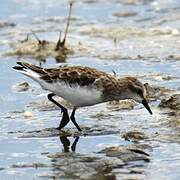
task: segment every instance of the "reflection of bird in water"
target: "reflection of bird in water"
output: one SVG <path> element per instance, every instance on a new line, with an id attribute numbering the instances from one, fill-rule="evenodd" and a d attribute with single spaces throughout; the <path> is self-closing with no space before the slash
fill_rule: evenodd
<path id="1" fill-rule="evenodd" d="M 60 140 L 63 146 L 63 152 L 70 152 L 69 148 L 70 146 L 70 140 L 66 137 L 68 136 L 60 136 Z M 71 151 L 75 152 L 76 150 L 76 145 L 79 139 L 79 136 L 75 137 L 75 139 L 71 147 Z"/>
<path id="2" fill-rule="evenodd" d="M 66 126 L 67 123 L 71 120 L 79 131 L 81 130 L 74 117 L 76 109 L 80 107 L 89 106 L 109 101 L 115 100 L 132 99 L 138 102 L 143 104 L 150 114 L 153 114 L 147 102 L 146 97 L 146 90 L 144 85 L 140 81 L 133 77 L 127 77 L 119 79 L 111 75 L 93 68 L 78 66 L 65 67 L 51 68 L 44 68 L 33 65 L 28 63 L 22 62 L 17 62 L 18 66 L 13 67 L 15 70 L 20 72 L 31 78 L 40 84 L 42 88 L 51 92 L 48 96 L 48 99 L 59 107 L 60 107 L 63 114 L 62 119 L 58 128 L 57 129 L 59 130 Z M 53 99 L 53 98 L 55 95 L 59 96 L 70 102 L 74 107 L 71 115 L 69 119 L 68 110 Z"/>

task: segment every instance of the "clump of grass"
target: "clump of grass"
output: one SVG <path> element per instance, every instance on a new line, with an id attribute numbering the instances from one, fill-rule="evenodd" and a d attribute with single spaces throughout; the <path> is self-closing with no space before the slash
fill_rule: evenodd
<path id="1" fill-rule="evenodd" d="M 64 36 L 62 39 L 61 35 L 61 31 L 57 42 L 54 42 L 45 40 L 41 40 L 33 30 L 32 29 L 30 33 L 28 33 L 26 39 L 19 41 L 14 49 L 6 53 L 5 55 L 9 56 L 28 57 L 34 58 L 39 60 L 41 61 L 45 61 L 46 58 L 51 57 L 55 58 L 57 62 L 63 62 L 65 61 L 68 54 L 73 54 L 73 50 L 70 48 L 66 46 L 67 36 L 70 24 L 71 17 L 72 11 L 72 1 L 69 2 L 69 7 L 67 21 L 66 27 L 64 32 Z M 32 36 L 34 37 L 34 39 L 29 37 Z"/>

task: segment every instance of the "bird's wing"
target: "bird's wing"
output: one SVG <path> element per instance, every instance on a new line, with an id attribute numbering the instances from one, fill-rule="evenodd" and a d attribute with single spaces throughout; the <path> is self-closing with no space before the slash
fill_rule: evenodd
<path id="1" fill-rule="evenodd" d="M 100 89 L 101 88 L 110 87 L 109 83 L 115 81 L 115 77 L 111 75 L 104 72 L 98 70 L 94 68 L 78 66 L 61 66 L 57 68 L 44 68 L 37 66 L 24 62 L 17 62 L 18 66 L 12 67 L 15 69 L 19 71 L 23 71 L 30 70 L 34 72 L 38 75 L 39 79 L 43 80 L 48 83 L 60 82 L 64 82 L 70 85 L 89 86 L 94 86 Z"/>
<path id="2" fill-rule="evenodd" d="M 89 86 L 93 85 L 96 81 L 96 80 L 100 78 L 103 72 L 101 72 L 93 68 L 76 66 L 71 66 L 69 67 L 63 67 L 47 69 L 48 68 L 46 68 L 42 70 L 46 73 L 41 78 L 46 81 L 50 82 L 50 79 L 52 82 L 56 81 L 60 82 L 62 81 L 69 84 L 70 85 L 76 85 L 78 84 L 80 86 Z"/>

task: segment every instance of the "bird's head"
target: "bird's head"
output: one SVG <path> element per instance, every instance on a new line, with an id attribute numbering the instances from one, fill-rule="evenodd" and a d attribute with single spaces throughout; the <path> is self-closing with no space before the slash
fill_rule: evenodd
<path id="1" fill-rule="evenodd" d="M 146 97 L 146 89 L 145 87 L 140 81 L 133 77 L 126 77 L 125 80 L 127 83 L 127 94 L 126 94 L 128 98 L 132 99 L 139 103 L 142 103 L 147 110 L 148 110 L 151 115 L 152 113 L 152 112 L 148 104 Z"/>

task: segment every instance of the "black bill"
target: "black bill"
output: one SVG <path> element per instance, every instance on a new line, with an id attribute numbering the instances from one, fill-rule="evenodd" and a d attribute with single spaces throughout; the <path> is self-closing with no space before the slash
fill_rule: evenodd
<path id="1" fill-rule="evenodd" d="M 151 115 L 153 114 L 146 100 L 144 100 L 146 99 L 142 100 L 142 103 L 147 110 L 148 110 Z"/>

